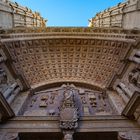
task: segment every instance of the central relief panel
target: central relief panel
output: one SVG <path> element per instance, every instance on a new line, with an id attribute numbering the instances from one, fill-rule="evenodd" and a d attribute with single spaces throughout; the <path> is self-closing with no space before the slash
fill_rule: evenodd
<path id="1" fill-rule="evenodd" d="M 41 91 L 33 93 L 28 100 L 27 103 L 26 108 L 25 106 L 23 115 L 26 116 L 60 116 L 61 114 L 61 109 L 62 109 L 64 105 L 70 108 L 71 108 L 72 104 L 74 104 L 77 109 L 78 113 L 79 116 L 83 116 L 102 115 L 111 115 L 115 113 L 112 108 L 110 104 L 109 100 L 106 94 L 100 91 L 97 91 L 90 89 L 78 87 L 72 84 L 70 86 L 69 84 L 67 85 L 63 84 L 62 86 Z"/>

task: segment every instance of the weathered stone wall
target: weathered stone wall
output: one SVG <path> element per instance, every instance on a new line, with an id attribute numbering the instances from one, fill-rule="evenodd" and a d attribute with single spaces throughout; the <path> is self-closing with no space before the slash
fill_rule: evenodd
<path id="1" fill-rule="evenodd" d="M 4 0 L 0 0 L 0 29 L 1 27 L 4 28 L 21 27 L 43 27 L 47 26 L 45 25 L 46 20 L 42 18 L 38 12 L 33 12 L 29 9 L 27 7 L 23 7 L 19 5 L 17 4 L 19 3 L 15 3 L 8 1 Z"/>
<path id="2" fill-rule="evenodd" d="M 90 20 L 89 21 L 89 26 L 92 27 L 118 27 L 126 29 L 129 29 L 140 28 L 140 1 L 138 0 L 128 0 L 128 1 L 123 3 L 119 3 L 117 6 L 110 8 L 107 9 L 102 12 L 95 14 L 97 15 Z"/>

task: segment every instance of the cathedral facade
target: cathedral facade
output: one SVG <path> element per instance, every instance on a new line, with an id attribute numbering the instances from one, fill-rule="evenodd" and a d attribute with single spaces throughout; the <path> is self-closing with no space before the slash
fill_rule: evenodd
<path id="1" fill-rule="evenodd" d="M 0 28 L 0 140 L 73 140 L 140 140 L 140 30 L 138 26 L 130 29 L 123 27 L 102 26 L 96 27 L 96 21 L 92 22 L 92 27 L 45 27 L 45 20 L 43 19 L 38 21 L 38 24 L 33 24 L 36 18 L 31 17 L 28 25 L 25 19 L 22 25 L 20 19 L 17 24 L 9 24 L 11 20 L 6 21 L 4 27 L 0 19 L 1 30 Z M 19 5 L 15 7 L 21 10 L 19 4 L 5 1 L 0 1 L 4 11 L 0 14 L 1 17 L 8 12 L 4 8 L 13 5 Z M 19 16 L 22 16 L 26 19 L 26 16 L 20 13 Z M 140 13 L 138 9 L 134 12 Z M 139 24 L 134 25 L 140 25 L 140 20 L 138 20 Z M 15 17 L 18 16 L 14 12 Z M 12 21 L 16 21 L 14 17 Z"/>

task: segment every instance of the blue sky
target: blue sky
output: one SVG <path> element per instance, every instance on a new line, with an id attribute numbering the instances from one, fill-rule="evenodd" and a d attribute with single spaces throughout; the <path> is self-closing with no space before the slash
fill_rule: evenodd
<path id="1" fill-rule="evenodd" d="M 12 0 L 24 6 L 26 6 L 34 11 L 36 11 L 40 12 L 41 16 L 48 20 L 47 26 L 87 26 L 88 24 L 88 19 L 89 19 L 94 16 L 95 16 L 96 13 L 101 11 L 105 9 L 115 5 L 119 3 L 119 2 L 123 2 L 125 0 Z"/>

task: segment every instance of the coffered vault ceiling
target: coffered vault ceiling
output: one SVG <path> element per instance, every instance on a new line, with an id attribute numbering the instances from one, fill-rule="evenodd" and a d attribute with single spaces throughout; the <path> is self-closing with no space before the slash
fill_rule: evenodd
<path id="1" fill-rule="evenodd" d="M 105 38 L 94 37 L 90 34 L 83 36 L 81 36 L 72 34 L 65 36 L 58 33 L 57 32 L 57 36 L 43 34 L 40 36 L 34 33 L 26 38 L 27 34 L 24 36 L 16 38 L 3 40 L 4 44 L 10 55 L 18 74 L 23 74 L 31 86 L 33 88 L 52 83 L 59 82 L 75 82 L 91 84 L 100 88 L 106 88 L 110 82 L 112 78 L 123 66 L 123 61 L 122 61 L 130 48 L 132 40 L 128 42 L 128 39 L 116 38 L 117 39 L 112 38 L 108 38 L 104 37 Z"/>

